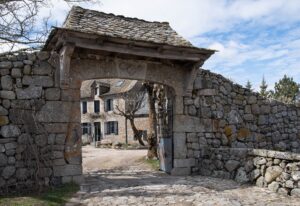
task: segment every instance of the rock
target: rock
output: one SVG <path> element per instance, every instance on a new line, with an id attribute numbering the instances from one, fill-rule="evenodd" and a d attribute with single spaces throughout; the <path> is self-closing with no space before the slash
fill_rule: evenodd
<path id="1" fill-rule="evenodd" d="M 8 159 L 6 155 L 2 153 L 0 153 L 0 167 L 3 166 L 5 166 L 7 163 Z"/>
<path id="2" fill-rule="evenodd" d="M 268 189 L 274 192 L 277 192 L 279 188 L 279 183 L 278 183 L 274 181 L 272 183 L 268 185 Z"/>
<path id="3" fill-rule="evenodd" d="M 18 68 L 20 68 L 24 66 L 23 62 L 19 61 L 15 61 L 14 63 L 13 61 L 13 67 Z"/>
<path id="4" fill-rule="evenodd" d="M 264 187 L 264 177 L 262 176 L 258 178 L 256 182 L 256 185 L 259 187 Z"/>
<path id="5" fill-rule="evenodd" d="M 298 197 L 300 197 L 300 189 L 298 188 L 294 188 L 296 189 L 291 190 L 291 196 Z"/>
<path id="6" fill-rule="evenodd" d="M 235 160 L 228 160 L 225 164 L 225 169 L 226 167 L 227 171 L 232 172 L 233 171 L 239 166 L 240 162 Z"/>
<path id="7" fill-rule="evenodd" d="M 12 68 L 13 64 L 9 61 L 1 61 L 0 64 L 0 69 L 8 69 Z"/>
<path id="8" fill-rule="evenodd" d="M 40 175 L 38 176 L 43 178 L 46 177 L 50 177 L 52 173 L 52 169 L 50 168 L 40 168 L 39 173 L 38 175 Z"/>
<path id="9" fill-rule="evenodd" d="M 239 168 L 236 175 L 235 180 L 236 181 L 240 183 L 245 183 L 249 182 L 249 179 L 245 170 L 242 166 L 241 168 Z"/>
<path id="10" fill-rule="evenodd" d="M 39 63 L 39 64 L 34 66 L 32 72 L 33 70 L 33 74 L 38 75 L 50 75 L 52 72 L 52 66 L 48 63 L 44 61 L 40 62 Z"/>
<path id="11" fill-rule="evenodd" d="M 2 173 L 2 177 L 5 179 L 9 179 L 12 175 L 13 176 L 16 170 L 17 169 L 13 166 L 7 166 L 3 169 Z"/>
<path id="12" fill-rule="evenodd" d="M 45 87 L 52 87 L 54 84 L 54 82 L 52 78 L 48 76 L 29 76 L 27 75 L 23 77 L 22 83 L 25 85 L 29 85 Z"/>
<path id="13" fill-rule="evenodd" d="M 42 94 L 42 87 L 30 86 L 28 88 L 24 89 L 16 89 L 17 99 L 33 99 L 40 98 Z"/>
<path id="14" fill-rule="evenodd" d="M 285 183 L 285 187 L 290 188 L 294 188 L 294 182 L 291 180 L 287 180 Z"/>
<path id="15" fill-rule="evenodd" d="M 17 143 L 15 142 L 10 142 L 5 144 L 5 149 L 8 150 L 17 148 Z"/>
<path id="16" fill-rule="evenodd" d="M 174 151 L 178 151 L 174 154 L 174 158 L 178 159 L 182 158 L 186 158 L 187 156 L 186 138 L 186 134 L 184 133 L 174 133 Z"/>
<path id="17" fill-rule="evenodd" d="M 193 88 L 197 90 L 198 89 L 202 89 L 203 88 L 202 79 L 199 75 L 195 80 L 194 83 L 194 87 Z"/>
<path id="18" fill-rule="evenodd" d="M 59 100 L 60 98 L 60 89 L 58 88 L 48 88 L 47 90 L 46 88 L 45 95 L 46 100 Z"/>
<path id="19" fill-rule="evenodd" d="M 42 51 L 38 53 L 37 54 L 38 59 L 44 61 L 42 60 L 47 60 L 50 56 L 49 52 L 43 51 Z"/>
<path id="20" fill-rule="evenodd" d="M 0 116 L 0 126 L 3 126 L 9 124 L 9 120 L 7 116 Z"/>
<path id="21" fill-rule="evenodd" d="M 13 125 L 4 125 L 6 126 L 2 126 L 1 129 L 0 134 L 4 137 L 6 138 L 15 137 L 19 136 L 21 133 L 20 129 L 17 126 Z"/>
<path id="22" fill-rule="evenodd" d="M 8 110 L 3 107 L 0 105 L 0 114 L 1 116 L 8 115 Z"/>
<path id="23" fill-rule="evenodd" d="M 3 90 L 13 90 L 13 82 L 11 76 L 7 75 L 6 76 L 2 76 L 1 79 L 1 85 Z"/>
<path id="24" fill-rule="evenodd" d="M 257 100 L 256 96 L 249 96 L 248 98 L 248 102 L 249 104 L 253 104 L 257 102 Z"/>
<path id="25" fill-rule="evenodd" d="M 300 180 L 300 171 L 293 171 L 291 174 L 291 175 L 293 179 L 293 180 L 297 181 Z"/>
<path id="26" fill-rule="evenodd" d="M 26 180 L 26 179 L 29 174 L 28 170 L 25 168 L 18 168 L 16 172 L 16 178 L 20 180 Z"/>
<path id="27" fill-rule="evenodd" d="M 24 74 L 27 75 L 31 74 L 31 66 L 29 65 L 25 65 L 23 71 Z"/>
<path id="28" fill-rule="evenodd" d="M 174 166 L 175 168 L 190 167 L 195 166 L 195 160 L 194 158 L 191 158 L 187 159 L 174 159 Z"/>
<path id="29" fill-rule="evenodd" d="M 68 164 L 70 165 L 58 166 L 54 166 L 53 169 L 53 173 L 54 177 L 61 176 L 66 176 L 77 175 L 81 175 L 82 173 L 82 166 L 80 165 L 72 165 Z"/>
<path id="30" fill-rule="evenodd" d="M 14 78 L 18 78 L 22 77 L 22 74 L 21 69 L 13 68 L 11 74 L 12 77 Z"/>
<path id="31" fill-rule="evenodd" d="M 279 188 L 278 191 L 278 193 L 284 195 L 288 195 L 288 191 L 289 192 L 286 188 Z"/>
<path id="32" fill-rule="evenodd" d="M 191 168 L 173 168 L 171 172 L 171 175 L 178 176 L 183 176 L 190 175 L 191 173 Z"/>
<path id="33" fill-rule="evenodd" d="M 243 122 L 243 120 L 239 114 L 236 110 L 232 110 L 228 115 L 228 120 L 229 124 L 239 124 Z"/>
<path id="34" fill-rule="evenodd" d="M 8 164 L 13 165 L 14 165 L 16 161 L 15 157 L 10 156 L 8 159 Z"/>
<path id="35" fill-rule="evenodd" d="M 258 125 L 263 125 L 268 124 L 268 119 L 266 115 L 259 115 L 258 121 Z"/>
<path id="36" fill-rule="evenodd" d="M 42 134 L 43 135 L 36 135 L 34 138 L 35 142 L 38 146 L 42 147 L 46 145 L 48 141 L 48 139 L 46 135 Z"/>
<path id="37" fill-rule="evenodd" d="M 254 160 L 254 165 L 263 165 L 267 163 L 267 160 L 265 158 L 261 157 L 256 157 Z"/>
<path id="38" fill-rule="evenodd" d="M 14 100 L 16 97 L 15 93 L 12 91 L 0 91 L 0 98 L 5 99 L 7 99 Z"/>
<path id="39" fill-rule="evenodd" d="M 283 169 L 279 166 L 270 166 L 272 167 L 268 167 L 266 170 L 265 177 L 265 181 L 268 183 L 272 182 L 274 180 L 279 176 L 280 176 L 283 171 Z"/>
<path id="40" fill-rule="evenodd" d="M 201 89 L 198 93 L 199 96 L 213 96 L 217 94 L 216 90 L 214 89 Z"/>
<path id="41" fill-rule="evenodd" d="M 252 171 L 251 174 L 251 178 L 252 180 L 256 180 L 261 174 L 260 170 L 258 169 L 256 169 Z"/>
<path id="42" fill-rule="evenodd" d="M 5 148 L 4 145 L 0 144 L 0 153 L 1 153 L 5 152 Z"/>

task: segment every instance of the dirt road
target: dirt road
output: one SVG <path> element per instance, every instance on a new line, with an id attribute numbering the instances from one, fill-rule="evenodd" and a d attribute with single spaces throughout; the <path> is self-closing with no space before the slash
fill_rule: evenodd
<path id="1" fill-rule="evenodd" d="M 82 148 L 83 160 L 83 170 L 85 174 L 89 172 L 101 170 L 119 169 L 123 169 L 125 170 L 129 169 L 133 167 L 138 167 L 142 169 L 149 169 L 149 166 L 144 164 L 141 160 L 146 156 L 148 150 L 120 150 L 110 149 L 96 148 L 92 146 L 85 146 Z"/>

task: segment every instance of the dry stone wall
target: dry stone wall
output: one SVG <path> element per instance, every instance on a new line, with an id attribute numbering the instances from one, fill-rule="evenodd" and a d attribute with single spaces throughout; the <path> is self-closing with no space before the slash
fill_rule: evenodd
<path id="1" fill-rule="evenodd" d="M 19 53 L 4 55 L 0 57 L 0 164 L 0 191 L 8 191 L 11 189 L 16 189 L 29 188 L 38 185 L 53 185 L 71 181 L 81 181 L 82 168 L 81 167 L 81 153 L 73 158 L 67 158 L 68 143 L 71 144 L 67 139 L 75 130 L 70 123 L 69 115 L 74 102 L 67 99 L 70 95 L 66 95 L 67 91 L 55 86 L 55 69 L 49 62 L 50 53 L 46 52 L 19 52 Z"/>
<path id="2" fill-rule="evenodd" d="M 233 179 L 241 183 L 252 182 L 256 181 L 258 185 L 268 187 L 275 191 L 286 192 L 286 194 L 294 194 L 299 188 L 298 183 L 294 181 L 292 188 L 288 188 L 285 181 L 274 179 L 271 182 L 265 178 L 267 168 L 273 166 L 278 169 L 281 162 L 287 162 L 298 164 L 299 159 L 293 159 L 277 158 L 273 156 L 265 156 L 263 162 L 258 161 L 260 154 L 252 152 L 258 149 L 264 149 L 270 152 L 282 151 L 282 155 L 292 151 L 294 156 L 300 151 L 300 108 L 293 105 L 286 105 L 280 102 L 265 99 L 257 94 L 246 89 L 217 74 L 204 70 L 199 70 L 194 85 L 193 95 L 184 99 L 184 108 L 185 114 L 195 119 L 199 118 L 199 123 L 197 132 L 190 132 L 182 134 L 182 140 L 181 144 L 177 144 L 175 139 L 175 149 L 180 148 L 184 157 L 193 163 L 188 165 L 188 169 L 193 173 L 217 177 Z M 288 170 L 283 163 L 281 165 L 282 171 Z M 291 192 L 294 187 L 294 192 Z"/>

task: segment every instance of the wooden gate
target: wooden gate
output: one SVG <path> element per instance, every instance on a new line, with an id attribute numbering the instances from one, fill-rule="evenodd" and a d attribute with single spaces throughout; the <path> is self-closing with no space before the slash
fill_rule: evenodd
<path id="1" fill-rule="evenodd" d="M 159 97 L 158 109 L 157 114 L 158 123 L 157 126 L 159 145 L 159 150 L 160 170 L 161 170 L 165 172 L 170 173 L 173 167 L 173 107 L 172 92 L 170 91 L 165 87 L 163 88 L 164 92 Z"/>

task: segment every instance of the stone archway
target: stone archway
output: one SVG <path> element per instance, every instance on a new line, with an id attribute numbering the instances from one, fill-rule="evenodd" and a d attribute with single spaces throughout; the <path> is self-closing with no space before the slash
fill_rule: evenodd
<path id="1" fill-rule="evenodd" d="M 204 62 L 208 58 L 214 53 L 214 51 L 205 49 L 197 48 L 177 34 L 167 23 L 149 22 L 142 20 L 129 18 L 83 9 L 79 7 L 73 7 L 68 16 L 63 28 L 55 28 L 51 33 L 43 50 L 52 51 L 51 60 L 56 69 L 55 78 L 55 85 L 61 89 L 61 104 L 66 105 L 69 110 L 65 115 L 67 119 L 68 128 L 66 134 L 66 142 L 65 157 L 67 162 L 71 164 L 81 158 L 78 144 L 80 131 L 79 122 L 80 124 L 80 87 L 83 80 L 113 78 L 130 79 L 153 82 L 168 86 L 174 90 L 173 133 L 175 146 L 174 157 L 177 159 L 172 170 L 172 174 L 190 174 L 191 170 L 191 166 L 185 163 L 187 161 L 187 149 L 182 147 L 181 137 L 183 133 L 193 130 L 197 127 L 198 119 L 194 119 L 188 116 L 184 115 L 184 97 L 192 95 L 193 84 L 198 69 Z M 97 26 L 93 25 L 96 21 Z"/>

